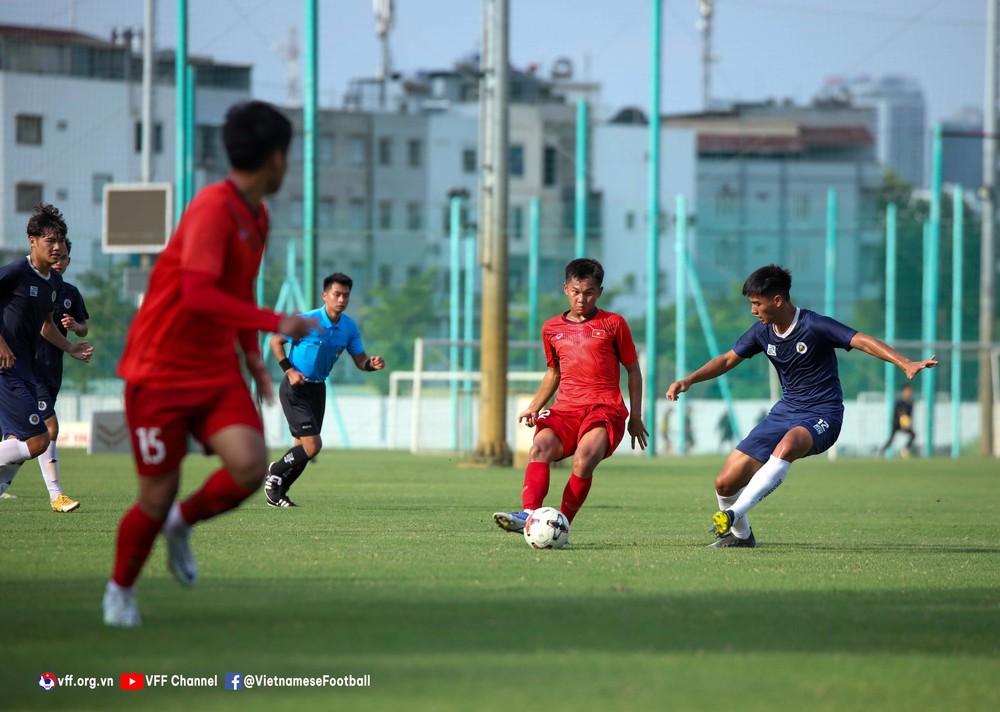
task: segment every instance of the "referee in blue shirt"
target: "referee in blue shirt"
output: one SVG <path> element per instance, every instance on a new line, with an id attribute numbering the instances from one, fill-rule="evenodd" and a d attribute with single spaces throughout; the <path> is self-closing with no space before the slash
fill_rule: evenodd
<path id="1" fill-rule="evenodd" d="M 271 350 L 285 374 L 279 387 L 279 398 L 294 441 L 293 446 L 277 461 L 270 464 L 265 483 L 265 494 L 269 507 L 297 507 L 287 496 L 288 490 L 322 448 L 321 433 L 326 407 L 326 378 L 345 349 L 362 371 L 376 371 L 385 368 L 384 358 L 366 355 L 356 322 L 344 313 L 349 303 L 353 280 L 345 274 L 337 272 L 325 278 L 323 285 L 323 307 L 304 313 L 305 317 L 318 319 L 323 331 L 313 331 L 304 338 L 292 341 L 290 350 L 286 355 L 285 346 L 290 340 L 277 333 L 270 340 Z"/>

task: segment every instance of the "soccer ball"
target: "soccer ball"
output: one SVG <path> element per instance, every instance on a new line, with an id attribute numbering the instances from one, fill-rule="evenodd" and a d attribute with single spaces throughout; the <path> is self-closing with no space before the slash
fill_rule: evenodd
<path id="1" fill-rule="evenodd" d="M 524 539 L 533 549 L 543 549 L 560 548 L 567 543 L 569 532 L 569 521 L 563 513 L 552 507 L 542 507 L 533 511 L 526 520 L 523 530 Z"/>

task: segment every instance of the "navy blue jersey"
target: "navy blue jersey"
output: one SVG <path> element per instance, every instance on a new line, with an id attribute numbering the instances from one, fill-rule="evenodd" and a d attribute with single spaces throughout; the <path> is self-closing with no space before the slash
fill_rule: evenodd
<path id="1" fill-rule="evenodd" d="M 844 400 L 834 348 L 850 349 L 850 342 L 857 331 L 833 319 L 809 310 L 799 309 L 792 325 L 782 337 L 778 335 L 772 325 L 765 325 L 758 321 L 734 345 L 733 350 L 740 357 L 749 358 L 761 352 L 765 353 L 777 371 L 783 391 L 782 401 L 797 410 L 815 410 L 827 406 L 841 408 Z"/>
<path id="2" fill-rule="evenodd" d="M 35 369 L 36 379 L 57 391 L 61 387 L 63 372 L 63 351 L 48 341 L 42 338 L 35 356 Z M 57 296 L 53 312 L 53 321 L 60 332 L 66 337 L 68 330 L 62 325 L 62 317 L 68 314 L 78 322 L 85 322 L 90 319 L 83 299 L 78 289 L 70 283 L 63 281 L 62 287 Z"/>
<path id="3" fill-rule="evenodd" d="M 57 296 L 63 284 L 62 276 L 54 270 L 50 271 L 47 279 L 41 276 L 31 265 L 27 256 L 0 268 L 0 307 L 2 311 L 2 322 L 0 326 L 0 334 L 16 357 L 14 369 L 27 378 L 33 379 L 33 365 L 39 342 L 43 340 L 40 332 L 43 324 L 53 310 Z"/>

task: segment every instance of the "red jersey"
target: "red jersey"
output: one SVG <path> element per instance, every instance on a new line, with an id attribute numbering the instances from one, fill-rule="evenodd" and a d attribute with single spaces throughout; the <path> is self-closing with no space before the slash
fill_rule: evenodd
<path id="1" fill-rule="evenodd" d="M 620 384 L 620 364 L 628 367 L 637 362 L 635 346 L 628 324 L 620 315 L 595 308 L 594 315 L 582 322 L 573 322 L 566 318 L 565 313 L 547 320 L 541 329 L 548 367 L 558 368 L 560 379 L 554 409 L 570 410 L 594 405 L 600 403 L 624 405 Z"/>
<path id="2" fill-rule="evenodd" d="M 207 186 L 198 193 L 185 211 L 175 231 L 151 272 L 147 296 L 130 326 L 118 371 L 127 382 L 184 387 L 201 387 L 223 384 L 241 378 L 236 343 L 240 330 L 255 329 L 276 331 L 281 315 L 255 307 L 254 284 L 265 248 L 269 223 L 266 207 L 261 203 L 255 214 L 231 181 L 227 180 Z M 197 310 L 183 304 L 182 283 L 185 273 L 199 273 L 210 278 L 217 289 L 244 302 L 247 308 L 239 314 L 217 312 L 213 319 L 210 303 Z"/>

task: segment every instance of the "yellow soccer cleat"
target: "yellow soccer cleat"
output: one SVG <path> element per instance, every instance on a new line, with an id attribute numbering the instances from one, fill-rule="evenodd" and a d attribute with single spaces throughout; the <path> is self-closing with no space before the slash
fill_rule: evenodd
<path id="1" fill-rule="evenodd" d="M 80 507 L 80 502 L 73 500 L 64 494 L 60 494 L 55 500 L 51 501 L 51 507 L 54 512 L 66 513 L 71 512 Z"/>
<path id="2" fill-rule="evenodd" d="M 735 518 L 731 509 L 724 511 L 720 511 L 713 515 L 711 531 L 715 533 L 716 537 L 721 539 L 730 533 L 732 524 Z"/>

